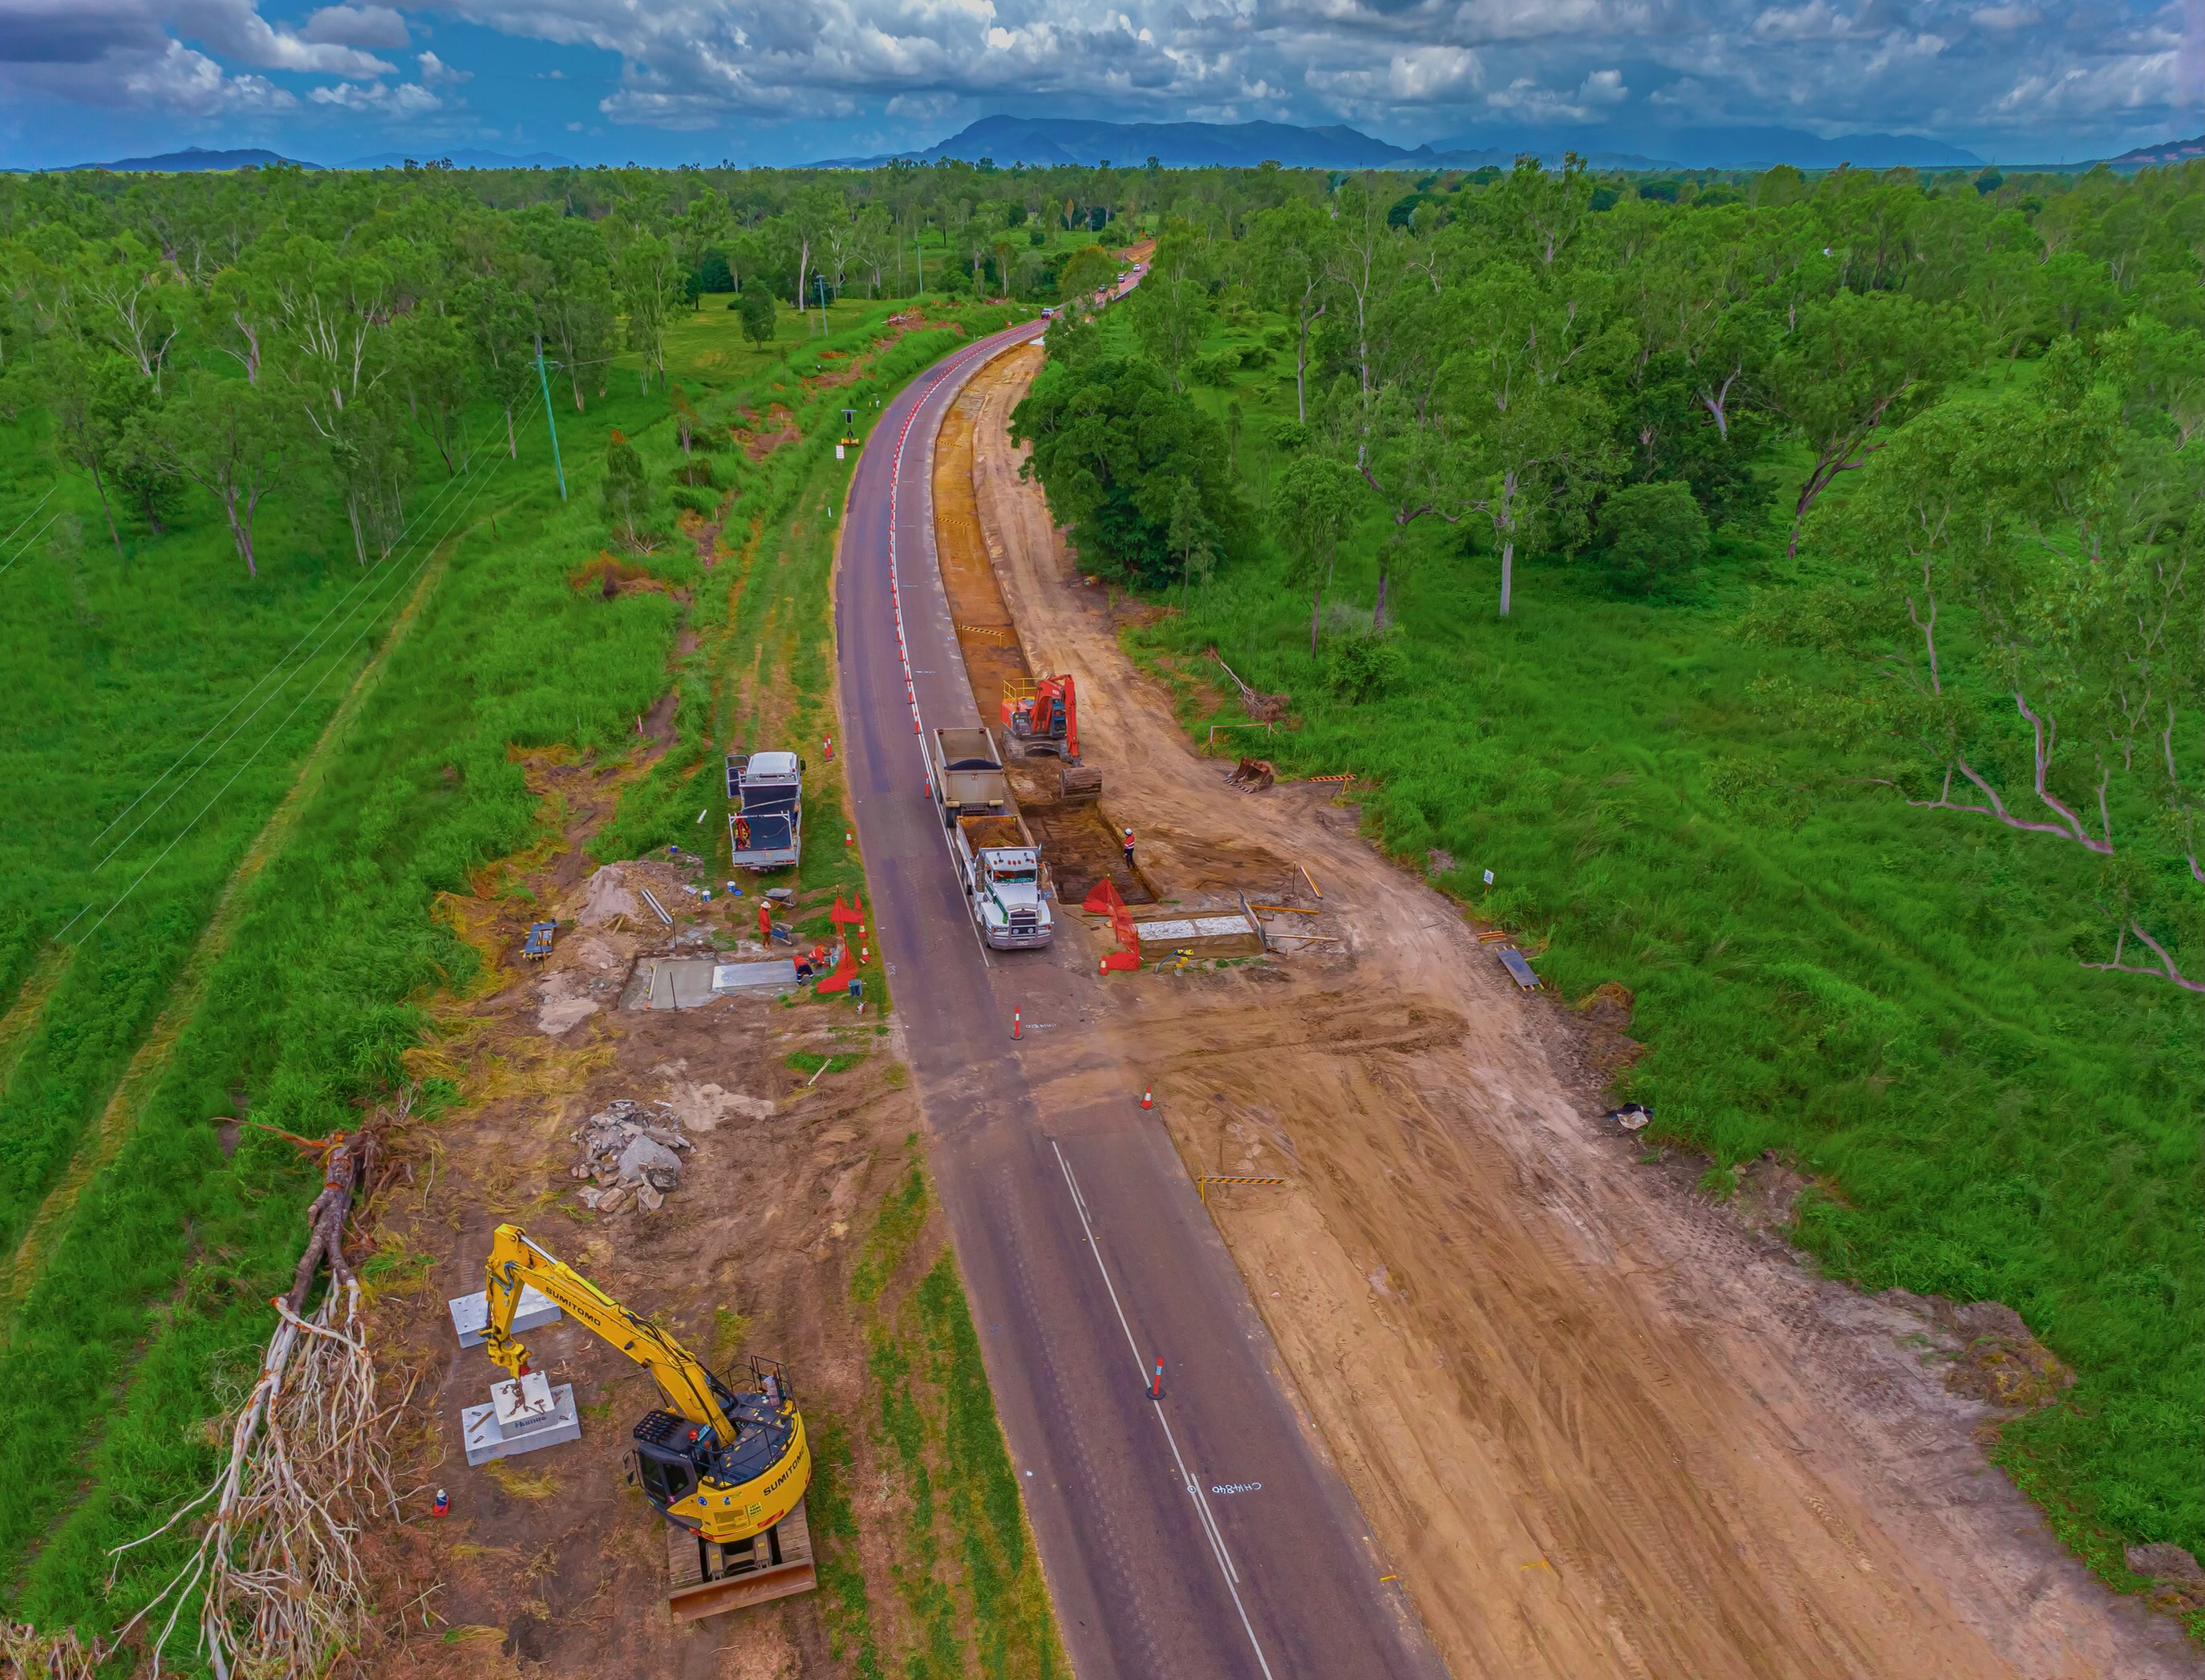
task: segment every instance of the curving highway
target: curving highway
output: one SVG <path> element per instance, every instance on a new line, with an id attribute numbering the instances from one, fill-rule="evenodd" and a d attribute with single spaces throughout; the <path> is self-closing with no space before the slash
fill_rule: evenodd
<path id="1" fill-rule="evenodd" d="M 918 728 L 978 724 L 934 557 L 930 469 L 935 432 L 960 386 L 987 359 L 1041 330 L 1035 322 L 959 350 L 914 380 L 877 420 L 853 479 L 839 557 L 835 610 L 845 766 L 873 894 L 876 927 L 933 1140 L 930 1161 L 961 1264 L 998 1406 L 1070 1657 L 1081 1680 L 1412 1677 L 1437 1680 L 1445 1671 L 1370 1541 L 1352 1497 L 1299 1421 L 1268 1334 L 1157 1118 L 1138 1108 L 1138 1079 L 1081 1027 L 1097 1008 L 1097 982 L 1079 929 L 1064 927 L 1049 952 L 989 954 L 976 940 L 927 792 Z M 1155 1359 L 1166 1362 L 1164 1398 L 1153 1402 L 1145 1386 Z M 1007 1036 L 1013 1004 L 1036 1030 L 1017 1044 Z"/>

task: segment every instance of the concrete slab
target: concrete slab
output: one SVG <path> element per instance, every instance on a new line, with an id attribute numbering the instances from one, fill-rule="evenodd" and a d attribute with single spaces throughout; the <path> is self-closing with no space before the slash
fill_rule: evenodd
<path id="1" fill-rule="evenodd" d="M 481 1346 L 486 1340 L 489 1309 L 487 1291 L 478 1291 L 472 1295 L 449 1298 L 448 1306 L 461 1348 Z M 532 1286 L 524 1285 L 512 1327 L 514 1333 L 524 1333 L 559 1321 L 563 1315 L 559 1307 Z"/>
<path id="2" fill-rule="evenodd" d="M 1137 922 L 1136 930 L 1142 942 L 1185 943 L 1195 940 L 1251 935 L 1254 930 L 1240 914 Z"/>
<path id="3" fill-rule="evenodd" d="M 696 1008 L 710 1001 L 715 997 L 714 976 L 718 965 L 710 959 L 656 959 L 650 977 L 647 1007 L 655 1010 Z"/>
<path id="4" fill-rule="evenodd" d="M 795 964 L 792 958 L 715 965 L 711 978 L 711 991 L 723 994 L 743 990 L 780 988 L 793 988 L 797 983 Z"/>
<path id="5" fill-rule="evenodd" d="M 462 1408 L 461 1416 L 466 1457 L 470 1466 L 478 1467 L 489 1462 L 579 1440 L 581 1433 L 571 1384 L 551 1387 L 539 1372 L 526 1379 L 494 1385 L 490 1403 Z"/>

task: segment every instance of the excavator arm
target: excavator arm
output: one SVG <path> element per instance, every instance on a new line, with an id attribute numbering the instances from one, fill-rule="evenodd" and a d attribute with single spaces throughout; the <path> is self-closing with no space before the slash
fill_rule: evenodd
<path id="1" fill-rule="evenodd" d="M 517 1378 L 530 1371 L 527 1350 L 511 1333 L 523 1285 L 532 1287 L 602 1339 L 649 1370 L 669 1408 L 695 1425 L 710 1426 L 723 1446 L 735 1442 L 738 1431 L 722 1403 L 721 1388 L 704 1365 L 673 1337 L 610 1298 L 585 1279 L 529 1239 L 520 1226 L 503 1223 L 496 1227 L 486 1270 L 489 1315 L 485 1351 L 493 1361 Z"/>

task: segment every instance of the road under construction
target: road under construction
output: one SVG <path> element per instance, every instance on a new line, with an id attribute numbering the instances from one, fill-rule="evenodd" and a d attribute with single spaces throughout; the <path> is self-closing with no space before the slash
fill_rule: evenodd
<path id="1" fill-rule="evenodd" d="M 1773 1232 L 1692 1194 L 1690 1163 L 1656 1159 L 1600 1114 L 1628 1042 L 1629 997 L 1605 988 L 1583 1008 L 1519 989 L 1456 907 L 1372 851 L 1339 783 L 1266 785 L 1189 745 L 1164 686 L 1133 668 L 1117 638 L 1140 608 L 1083 580 L 1005 436 L 1007 416 L 1040 361 L 1029 328 L 961 350 L 915 383 L 876 426 L 850 491 L 836 603 L 842 721 L 858 828 L 936 1172 L 1069 1653 L 1082 1676 L 1347 1674 L 1807 1676 L 2194 1675 L 2178 1631 L 2094 1583 L 1980 1450 L 1983 1408 L 1947 1389 L 1917 1309 L 1816 1279 Z M 922 731 L 992 722 L 1005 685 L 1060 672 L 1073 677 L 1102 802 L 1052 814 L 1048 781 L 1013 775 L 1021 809 L 1054 870 L 1065 929 L 1047 950 L 990 953 L 973 937 L 927 784 Z M 1265 905 L 1266 960 L 1097 977 L 1109 938 L 1073 913 L 1091 879 L 1154 916 L 1226 900 Z M 1112 845 L 1120 822 L 1142 835 L 1138 873 Z M 1196 690 L 1220 674 L 1193 661 L 1167 674 Z"/>

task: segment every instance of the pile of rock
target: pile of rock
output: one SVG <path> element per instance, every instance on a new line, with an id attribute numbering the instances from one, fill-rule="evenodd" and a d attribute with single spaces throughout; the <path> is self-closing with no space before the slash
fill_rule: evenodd
<path id="1" fill-rule="evenodd" d="M 679 1183 L 685 1164 L 681 1153 L 693 1147 L 671 1104 L 657 1103 L 649 1111 L 632 1100 L 614 1101 L 569 1135 L 579 1145 L 579 1159 L 569 1170 L 574 1178 L 591 1180 L 579 1193 L 585 1205 L 600 1213 L 615 1213 L 633 1204 L 654 1212 Z"/>

